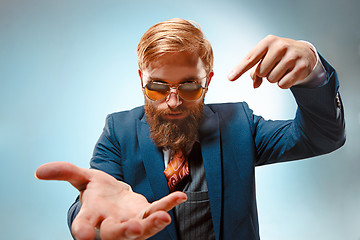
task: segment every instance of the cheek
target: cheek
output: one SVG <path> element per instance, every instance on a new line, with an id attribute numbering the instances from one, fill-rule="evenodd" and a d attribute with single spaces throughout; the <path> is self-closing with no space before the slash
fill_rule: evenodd
<path id="1" fill-rule="evenodd" d="M 183 110 L 188 110 L 193 108 L 197 105 L 193 103 L 186 103 L 186 102 L 181 105 L 181 106 Z"/>
<path id="2" fill-rule="evenodd" d="M 145 97 L 145 105 L 149 106 L 150 107 L 152 108 L 150 109 L 157 110 L 163 110 L 167 108 L 167 105 L 164 100 L 164 102 L 160 101 L 162 102 L 155 102 L 150 100 Z"/>
<path id="3" fill-rule="evenodd" d="M 197 108 L 198 106 L 203 104 L 204 100 L 204 98 L 201 98 L 196 101 L 192 102 L 188 102 L 184 101 L 182 105 L 184 105 L 185 108 L 190 109 Z"/>

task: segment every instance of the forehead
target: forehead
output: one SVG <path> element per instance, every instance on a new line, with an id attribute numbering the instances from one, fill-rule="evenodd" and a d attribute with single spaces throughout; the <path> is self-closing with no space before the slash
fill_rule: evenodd
<path id="1" fill-rule="evenodd" d="M 172 82 L 176 82 L 185 79 L 189 78 L 204 77 L 206 73 L 204 65 L 202 61 L 198 55 L 185 52 L 179 53 L 169 53 L 164 55 L 160 57 L 154 61 L 143 71 L 145 76 L 149 76 L 153 78 L 163 79 Z"/>

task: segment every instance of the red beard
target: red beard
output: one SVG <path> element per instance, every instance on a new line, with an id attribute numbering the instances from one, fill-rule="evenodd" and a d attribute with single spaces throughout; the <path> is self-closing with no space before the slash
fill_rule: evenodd
<path id="1" fill-rule="evenodd" d="M 158 110 L 153 106 L 145 101 L 145 115 L 148 123 L 150 127 L 150 134 L 154 142 L 158 147 L 169 148 L 173 150 L 183 149 L 186 151 L 190 151 L 194 143 L 194 142 L 198 140 L 198 132 L 199 126 L 202 120 L 203 114 L 203 109 L 204 103 L 202 102 L 190 108 L 186 108 L 182 106 L 180 106 L 173 110 L 169 109 L 162 110 Z M 188 116 L 183 119 L 176 119 L 172 120 L 166 119 L 162 116 L 172 112 L 183 112 L 188 113 Z"/>

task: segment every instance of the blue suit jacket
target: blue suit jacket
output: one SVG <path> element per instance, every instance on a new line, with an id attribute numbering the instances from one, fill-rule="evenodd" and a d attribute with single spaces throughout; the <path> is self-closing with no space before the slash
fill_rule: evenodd
<path id="1" fill-rule="evenodd" d="M 324 65 L 328 73 L 329 82 L 321 87 L 311 89 L 295 87 L 291 89 L 297 101 L 298 109 L 295 119 L 286 121 L 266 121 L 262 118 L 253 114 L 246 103 L 235 103 L 206 105 L 204 109 L 205 118 L 200 128 L 200 142 L 208 188 L 212 218 L 216 239 L 260 239 L 259 234 L 255 193 L 255 166 L 272 163 L 294 160 L 327 153 L 340 147 L 345 141 L 344 130 L 343 113 L 338 94 L 338 84 L 335 71 L 323 60 Z M 164 167 L 162 150 L 156 147 L 149 136 L 149 127 L 145 119 L 143 106 L 129 111 L 114 113 L 108 116 L 104 130 L 95 148 L 91 164 L 92 168 L 103 170 L 118 179 L 131 185 L 134 191 L 143 195 L 151 202 L 169 194 L 166 178 L 163 173 Z M 176 239 L 176 230 L 173 220 L 170 225 L 152 238 L 154 239 Z M 80 208 L 80 204 L 77 200 L 69 210 L 69 225 L 73 220 Z"/>

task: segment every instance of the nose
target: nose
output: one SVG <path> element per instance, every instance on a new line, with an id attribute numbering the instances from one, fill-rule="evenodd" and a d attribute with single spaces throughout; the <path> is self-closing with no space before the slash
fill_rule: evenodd
<path id="1" fill-rule="evenodd" d="M 166 101 L 167 105 L 171 108 L 175 108 L 182 104 L 182 102 L 178 94 L 177 89 L 173 87 L 172 89 L 171 87 L 169 94 L 166 99 Z"/>

